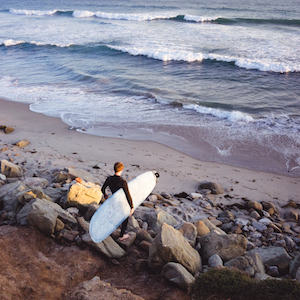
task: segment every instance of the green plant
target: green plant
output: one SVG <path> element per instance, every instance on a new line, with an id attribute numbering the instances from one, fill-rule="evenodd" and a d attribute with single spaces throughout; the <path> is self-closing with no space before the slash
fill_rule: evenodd
<path id="1" fill-rule="evenodd" d="M 195 282 L 191 289 L 191 298 L 194 300 L 259 300 L 293 300 L 300 299 L 300 284 L 296 281 L 286 279 L 282 280 L 270 279 L 262 281 L 257 281 L 251 278 L 246 274 L 236 270 L 225 268 L 223 269 L 214 269 L 203 274 L 197 277 Z"/>

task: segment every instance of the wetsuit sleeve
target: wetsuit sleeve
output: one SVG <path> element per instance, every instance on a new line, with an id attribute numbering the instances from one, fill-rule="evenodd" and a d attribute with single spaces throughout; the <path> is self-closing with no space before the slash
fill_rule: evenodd
<path id="1" fill-rule="evenodd" d="M 128 189 L 128 186 L 126 181 L 125 180 L 122 187 L 125 193 L 128 203 L 129 204 L 131 208 L 133 208 L 133 204 L 132 199 L 130 193 Z"/>
<path id="2" fill-rule="evenodd" d="M 108 186 L 109 184 L 110 177 L 108 177 L 104 183 L 101 189 L 101 190 L 104 195 L 106 195 L 105 190 Z"/>

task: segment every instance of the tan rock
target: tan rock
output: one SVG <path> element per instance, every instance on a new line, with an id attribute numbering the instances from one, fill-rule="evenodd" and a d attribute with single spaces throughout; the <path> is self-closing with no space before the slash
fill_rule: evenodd
<path id="1" fill-rule="evenodd" d="M 248 208 L 252 208 L 256 210 L 261 211 L 263 210 L 263 208 L 262 204 L 259 203 L 255 201 L 249 201 L 247 204 Z"/>
<path id="2" fill-rule="evenodd" d="M 193 224 L 195 225 L 197 230 L 198 236 L 203 236 L 209 233 L 210 233 L 210 229 L 205 225 L 203 221 L 198 221 L 195 223 Z"/>
<path id="3" fill-rule="evenodd" d="M 23 173 L 22 169 L 18 166 L 4 159 L 5 160 L 1 160 L 0 164 L 1 164 L 0 172 L 4 175 L 9 178 L 20 177 L 24 174 Z"/>
<path id="4" fill-rule="evenodd" d="M 92 204 L 99 204 L 102 198 L 102 192 L 100 186 L 90 182 L 82 183 L 78 183 L 73 184 L 70 189 L 67 196 L 67 200 L 70 206 L 82 206 L 87 207 L 91 205 Z"/>
<path id="5" fill-rule="evenodd" d="M 194 274 L 202 268 L 202 263 L 201 258 L 197 250 L 196 250 L 188 243 L 180 232 L 172 227 L 164 223 L 161 228 L 160 232 L 155 238 L 150 247 L 149 257 L 148 261 L 151 269 L 159 269 L 169 262 L 175 262 L 179 263 L 187 269 L 190 273 Z"/>
<path id="6" fill-rule="evenodd" d="M 22 148 L 30 144 L 30 143 L 27 139 L 23 139 L 25 140 L 22 140 L 16 143 L 16 146 L 20 147 L 21 148 Z"/>
<path id="7" fill-rule="evenodd" d="M 9 126 L 5 126 L 4 132 L 7 134 L 12 133 L 14 130 L 15 129 Z"/>

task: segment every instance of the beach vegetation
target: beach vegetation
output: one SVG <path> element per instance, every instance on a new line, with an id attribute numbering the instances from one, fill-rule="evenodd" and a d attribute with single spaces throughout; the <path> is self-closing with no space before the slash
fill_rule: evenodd
<path id="1" fill-rule="evenodd" d="M 191 300 L 249 300 L 285 300 L 300 299 L 300 283 L 297 281 L 289 279 L 270 279 L 259 281 L 249 277 L 246 273 L 232 269 L 225 268 L 221 269 L 213 269 L 198 276 L 195 281 L 191 289 Z"/>

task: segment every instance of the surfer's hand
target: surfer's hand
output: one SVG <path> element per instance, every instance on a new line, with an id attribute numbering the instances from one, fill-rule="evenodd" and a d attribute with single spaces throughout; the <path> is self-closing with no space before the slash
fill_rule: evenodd
<path id="1" fill-rule="evenodd" d="M 131 208 L 130 217 L 134 212 L 134 208 Z"/>

